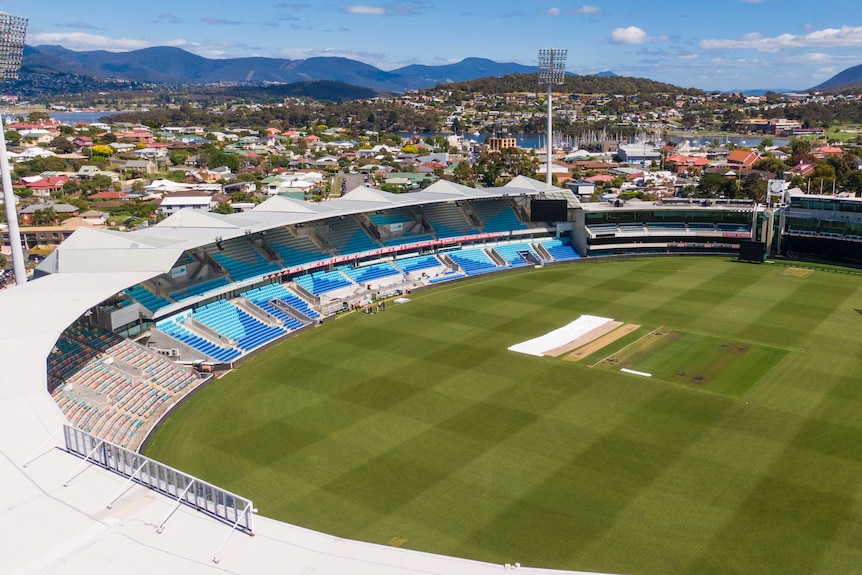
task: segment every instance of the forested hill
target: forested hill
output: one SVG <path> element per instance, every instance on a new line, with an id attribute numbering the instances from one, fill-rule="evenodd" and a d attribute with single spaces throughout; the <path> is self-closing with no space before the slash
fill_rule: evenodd
<path id="1" fill-rule="evenodd" d="M 643 78 L 612 76 L 582 75 L 584 76 L 567 76 L 563 85 L 554 87 L 554 92 L 581 94 L 612 94 L 629 95 L 663 93 L 693 95 L 703 95 L 704 91 L 693 88 L 684 88 Z M 467 92 L 493 93 L 536 92 L 546 90 L 538 82 L 537 74 L 516 74 L 497 77 L 488 77 L 462 82 L 439 85 L 438 88 L 450 90 L 461 90 Z"/>

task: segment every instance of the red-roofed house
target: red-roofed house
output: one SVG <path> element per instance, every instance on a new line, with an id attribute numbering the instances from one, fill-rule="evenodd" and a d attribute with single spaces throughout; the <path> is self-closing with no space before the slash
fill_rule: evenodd
<path id="1" fill-rule="evenodd" d="M 755 163 L 761 159 L 760 154 L 755 150 L 749 150 L 737 149 L 739 150 L 734 150 L 727 156 L 727 163 L 743 166 L 750 169 Z"/>
<path id="2" fill-rule="evenodd" d="M 155 139 L 155 137 L 148 129 L 136 128 L 128 131 L 117 133 L 116 136 L 118 141 L 125 142 L 149 143 Z"/>
<path id="3" fill-rule="evenodd" d="M 613 177 L 608 174 L 601 174 L 592 176 L 583 179 L 584 181 L 593 182 L 609 182 L 613 181 Z"/>
<path id="4" fill-rule="evenodd" d="M 703 157 L 690 156 L 678 154 L 672 154 L 666 157 L 666 163 L 673 164 L 673 171 L 677 172 L 677 173 L 685 171 L 696 173 L 700 172 L 710 164 L 709 160 Z"/>
<path id="5" fill-rule="evenodd" d="M 130 199 L 134 197 L 134 195 L 126 192 L 116 191 L 103 191 L 89 196 L 89 199 L 102 200 L 126 200 Z"/>
<path id="6" fill-rule="evenodd" d="M 834 146 L 830 146 L 822 146 L 815 149 L 812 155 L 816 158 L 837 157 L 843 157 L 844 153 L 841 147 Z"/>
<path id="7" fill-rule="evenodd" d="M 801 162 L 800 163 L 790 168 L 788 171 L 789 174 L 796 175 L 803 177 L 806 177 L 811 174 L 815 169 L 815 165 Z"/>
<path id="8" fill-rule="evenodd" d="M 24 187 L 33 192 L 33 196 L 37 198 L 50 198 L 52 192 L 57 192 L 63 189 L 63 186 L 69 181 L 69 177 L 62 175 L 58 176 L 45 178 L 37 176 L 33 177 L 24 177 L 22 180 Z"/>
<path id="9" fill-rule="evenodd" d="M 18 131 L 22 130 L 45 129 L 57 128 L 60 124 L 60 122 L 53 120 L 48 121 L 30 122 L 14 122 L 6 125 L 6 129 L 12 129 Z"/>

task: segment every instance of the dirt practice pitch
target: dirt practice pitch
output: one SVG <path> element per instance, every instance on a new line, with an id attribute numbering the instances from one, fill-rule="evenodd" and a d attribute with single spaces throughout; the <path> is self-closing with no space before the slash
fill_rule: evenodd
<path id="1" fill-rule="evenodd" d="M 638 330 L 641 326 L 634 324 L 622 324 L 622 322 L 617 322 L 613 330 L 605 334 L 601 334 L 594 338 L 581 342 L 572 342 L 577 344 L 564 351 L 575 350 L 567 355 L 563 358 L 568 361 L 579 361 L 584 358 L 596 353 L 626 336 Z"/>
<path id="2" fill-rule="evenodd" d="M 191 398 L 160 429 L 146 454 L 252 499 L 261 514 L 344 537 L 495 562 L 577 570 L 632 574 L 827 574 L 859 572 L 862 561 L 862 317 L 862 277 L 848 273 L 783 274 L 783 266 L 741 264 L 718 258 L 670 257 L 582 263 L 512 271 L 413 293 L 409 301 L 376 314 L 347 314 L 263 352 Z M 640 326 L 577 362 L 508 351 L 508 347 L 543 335 L 584 314 Z M 648 378 L 621 372 L 620 367 L 653 375 Z"/>

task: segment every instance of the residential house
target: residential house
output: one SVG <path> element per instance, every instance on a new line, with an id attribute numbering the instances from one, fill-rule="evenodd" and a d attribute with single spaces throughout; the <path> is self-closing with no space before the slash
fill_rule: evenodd
<path id="1" fill-rule="evenodd" d="M 110 147 L 114 149 L 116 153 L 125 153 L 134 151 L 136 148 L 136 144 L 121 142 L 117 142 L 109 143 Z"/>
<path id="2" fill-rule="evenodd" d="M 89 224 L 93 226 L 101 226 L 107 223 L 108 213 L 96 210 L 89 210 L 78 215 L 82 220 Z"/>
<path id="3" fill-rule="evenodd" d="M 818 147 L 812 152 L 813 157 L 820 159 L 831 157 L 835 157 L 839 158 L 843 157 L 844 153 L 843 149 L 839 147 L 827 145 Z"/>
<path id="4" fill-rule="evenodd" d="M 809 163 L 805 163 L 800 161 L 797 165 L 791 167 L 786 173 L 790 175 L 794 175 L 802 177 L 806 177 L 810 175 L 814 172 L 816 165 Z"/>
<path id="5" fill-rule="evenodd" d="M 38 211 L 43 211 L 50 208 L 53 208 L 57 216 L 53 224 L 57 224 L 60 220 L 79 215 L 79 208 L 65 203 L 37 203 L 24 207 L 19 213 L 22 226 L 33 225 L 35 219 Z"/>
<path id="6" fill-rule="evenodd" d="M 140 160 L 127 160 L 123 165 L 121 169 L 125 171 L 139 171 L 149 175 L 155 174 L 158 170 L 157 165 L 152 160 L 146 159 L 147 160 L 142 159 Z"/>
<path id="7" fill-rule="evenodd" d="M 69 177 L 64 174 L 59 176 L 51 176 L 47 177 L 39 176 L 22 177 L 23 187 L 33 192 L 33 197 L 45 199 L 51 197 L 52 193 L 60 192 L 65 184 L 69 181 Z"/>
<path id="8" fill-rule="evenodd" d="M 161 200 L 158 211 L 163 215 L 168 216 L 182 209 L 189 209 L 201 211 L 212 211 L 218 204 L 209 193 L 199 191 L 191 190 L 171 193 L 168 194 Z"/>
<path id="9" fill-rule="evenodd" d="M 39 147 L 27 147 L 18 153 L 10 152 L 7 154 L 10 160 L 14 161 L 26 161 L 41 157 L 56 156 L 55 152 Z"/>
<path id="10" fill-rule="evenodd" d="M 760 153 L 756 150 L 737 149 L 730 152 L 727 157 L 726 161 L 728 165 L 735 166 L 740 166 L 749 169 L 751 169 L 755 163 L 761 159 Z"/>
<path id="11" fill-rule="evenodd" d="M 20 226 L 20 232 L 25 248 L 30 249 L 38 247 L 43 248 L 52 249 L 58 246 L 76 231 L 80 227 L 88 226 L 89 224 L 79 217 L 72 217 L 53 226 Z M 4 229 L 0 233 L 0 246 L 7 254 L 10 245 L 8 230 Z"/>
<path id="12" fill-rule="evenodd" d="M 595 192 L 596 186 L 594 181 L 578 180 L 571 180 L 565 183 L 565 187 L 571 190 L 580 197 L 591 197 Z"/>
<path id="13" fill-rule="evenodd" d="M 141 197 L 141 194 L 135 194 L 119 191 L 103 191 L 90 195 L 88 199 L 95 200 L 122 200 L 126 201 Z"/>
<path id="14" fill-rule="evenodd" d="M 698 174 L 708 167 L 710 163 L 707 158 L 698 156 L 692 156 L 675 153 L 666 157 L 665 162 L 671 167 L 674 172 L 689 174 Z"/>
<path id="15" fill-rule="evenodd" d="M 130 130 L 116 133 L 117 140 L 121 142 L 128 142 L 148 144 L 155 140 L 155 135 L 147 128 L 142 128 L 138 127 Z"/>

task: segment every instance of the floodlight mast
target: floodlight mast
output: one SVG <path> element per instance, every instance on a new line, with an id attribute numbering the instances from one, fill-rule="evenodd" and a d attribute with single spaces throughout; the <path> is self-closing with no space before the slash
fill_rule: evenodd
<path id="1" fill-rule="evenodd" d="M 539 85 L 547 84 L 547 130 L 546 153 L 546 182 L 549 187 L 552 183 L 552 149 L 553 145 L 552 102 L 552 85 L 563 85 L 565 78 L 565 72 L 567 57 L 567 49 L 549 49 L 540 49 L 538 57 L 539 66 Z"/>
<path id="2" fill-rule="evenodd" d="M 26 284 L 27 278 L 20 232 L 12 184 L 5 137 L 5 125 L 0 113 L 0 177 L 5 205 L 8 234 L 12 257 L 16 285 Z M 0 81 L 17 79 L 22 61 L 28 18 L 0 12 Z"/>

